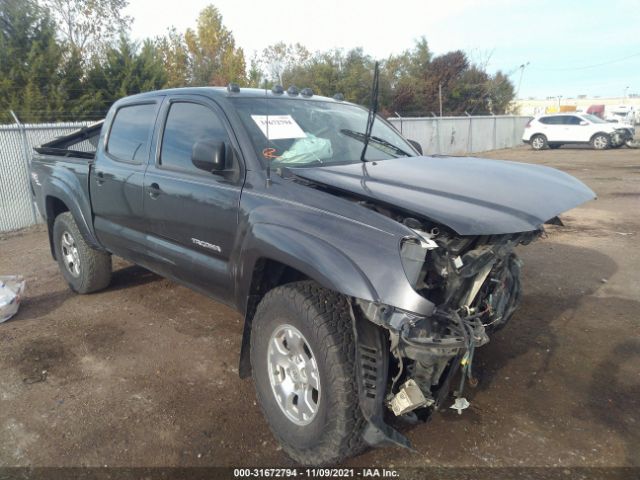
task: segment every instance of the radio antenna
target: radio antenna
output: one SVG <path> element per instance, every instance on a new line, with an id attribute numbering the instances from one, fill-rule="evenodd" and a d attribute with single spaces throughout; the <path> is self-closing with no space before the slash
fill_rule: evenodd
<path id="1" fill-rule="evenodd" d="M 271 140 L 269 134 L 269 101 L 268 94 L 267 81 L 265 78 L 264 85 L 265 94 L 266 118 L 266 133 L 267 141 L 268 145 L 271 145 Z M 271 186 L 272 182 L 271 177 L 271 158 L 263 155 L 267 162 L 266 179 L 266 185 L 267 187 Z"/>

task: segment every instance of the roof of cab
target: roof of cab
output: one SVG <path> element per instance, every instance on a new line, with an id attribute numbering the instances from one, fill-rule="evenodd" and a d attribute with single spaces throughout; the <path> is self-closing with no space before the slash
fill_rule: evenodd
<path id="1" fill-rule="evenodd" d="M 340 103 L 350 103 L 342 100 L 337 100 L 333 98 L 315 95 L 309 96 L 305 96 L 300 93 L 293 95 L 288 94 L 286 90 L 282 93 L 274 93 L 271 89 L 246 88 L 239 88 L 239 91 L 233 91 L 227 87 L 183 87 L 181 88 L 175 88 L 146 92 L 125 97 L 122 100 L 142 99 L 161 95 L 176 94 L 186 94 L 203 95 L 220 98 L 258 98 L 266 96 L 272 98 L 282 98 Z"/>

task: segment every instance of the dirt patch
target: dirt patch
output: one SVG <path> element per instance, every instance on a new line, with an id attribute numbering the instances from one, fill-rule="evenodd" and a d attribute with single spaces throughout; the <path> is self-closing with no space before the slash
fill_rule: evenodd
<path id="1" fill-rule="evenodd" d="M 73 355 L 66 351 L 61 341 L 54 338 L 42 338 L 31 341 L 24 346 L 16 362 L 18 370 L 24 383 L 31 384 L 46 381 L 49 374 L 60 374 L 62 370 L 66 370 L 73 361 Z"/>

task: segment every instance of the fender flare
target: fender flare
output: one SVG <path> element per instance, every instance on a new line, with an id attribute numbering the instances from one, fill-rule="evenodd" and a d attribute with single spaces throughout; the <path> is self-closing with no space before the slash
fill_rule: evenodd
<path id="1" fill-rule="evenodd" d="M 379 297 L 374 287 L 358 266 L 344 253 L 326 241 L 314 237 L 302 231 L 281 225 L 261 223 L 254 224 L 252 230 L 247 233 L 238 257 L 240 262 L 236 271 L 236 302 L 244 316 L 243 336 L 241 346 L 239 372 L 241 378 L 249 377 L 251 370 L 249 351 L 252 318 L 259 299 L 251 293 L 253 275 L 257 262 L 262 259 L 272 260 L 293 268 L 326 288 L 348 296 L 375 302 Z"/>
<path id="2" fill-rule="evenodd" d="M 53 224 L 55 220 L 54 212 L 51 209 L 51 199 L 56 199 L 64 204 L 73 217 L 84 240 L 94 249 L 105 250 L 97 239 L 92 229 L 90 208 L 88 197 L 86 201 L 90 211 L 84 212 L 77 195 L 73 195 L 74 192 L 80 195 L 85 196 L 81 189 L 71 187 L 68 183 L 58 178 L 52 178 L 48 184 L 46 189 L 43 193 L 45 215 L 48 227 L 50 247 L 52 255 L 55 259 L 55 250 L 53 246 Z"/>

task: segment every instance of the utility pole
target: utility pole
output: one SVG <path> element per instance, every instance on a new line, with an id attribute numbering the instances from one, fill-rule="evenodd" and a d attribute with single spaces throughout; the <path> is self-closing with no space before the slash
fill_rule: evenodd
<path id="1" fill-rule="evenodd" d="M 525 68 L 531 63 L 527 61 L 527 62 L 519 66 L 520 71 L 520 76 L 516 93 L 516 99 L 519 95 L 519 93 Z"/>
<path id="2" fill-rule="evenodd" d="M 440 116 L 441 118 L 443 113 L 442 102 L 442 84 L 440 81 L 439 86 L 439 110 Z"/>

